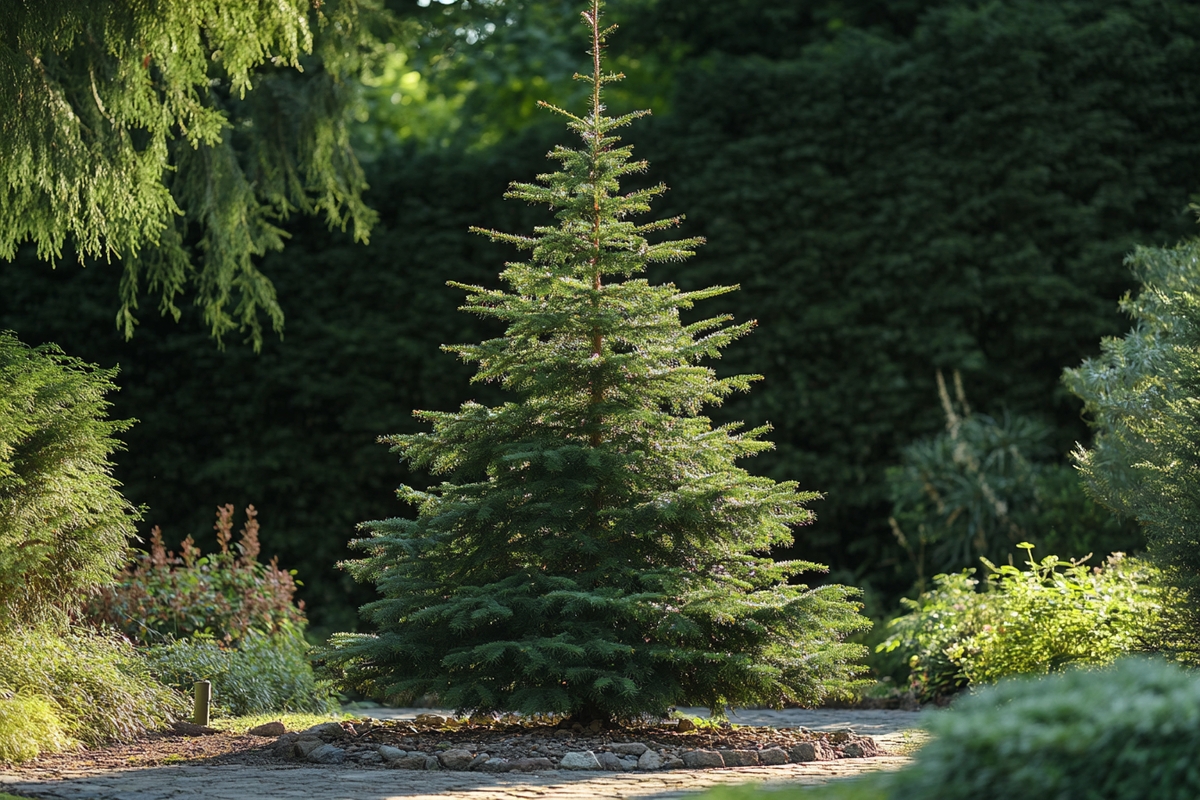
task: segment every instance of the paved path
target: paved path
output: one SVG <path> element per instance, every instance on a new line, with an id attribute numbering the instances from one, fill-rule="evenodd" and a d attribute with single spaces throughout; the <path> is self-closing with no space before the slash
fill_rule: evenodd
<path id="1" fill-rule="evenodd" d="M 204 798 L 208 800 L 255 800 L 259 798 L 295 800 L 595 800 L 599 798 L 682 798 L 711 786 L 734 783 L 821 784 L 833 779 L 881 769 L 897 769 L 908 761 L 902 754 L 869 759 L 846 759 L 779 766 L 645 773 L 579 773 L 556 770 L 523 774 L 489 774 L 458 772 L 418 772 L 337 766 L 215 766 L 189 765 L 95 772 L 0 774 L 0 790 L 47 800 L 173 800 L 177 798 Z M 920 714 L 900 711 L 745 711 L 730 717 L 734 723 L 822 729 L 847 728 L 876 737 L 886 749 L 900 750 L 913 740 L 907 731 L 918 726 Z M 405 718 L 431 709 L 372 709 L 359 711 L 377 718 Z M 697 709 L 680 709 L 701 716 Z"/>

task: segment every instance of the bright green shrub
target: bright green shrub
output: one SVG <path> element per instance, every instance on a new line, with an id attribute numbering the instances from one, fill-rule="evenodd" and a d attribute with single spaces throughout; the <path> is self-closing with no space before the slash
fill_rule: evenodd
<path id="1" fill-rule="evenodd" d="M 72 742 L 58 713 L 55 703 L 44 695 L 29 691 L 19 693 L 6 690 L 0 685 L 0 763 L 19 763 L 34 758 L 41 752 L 54 752 L 68 747 Z"/>
<path id="2" fill-rule="evenodd" d="M 985 592 L 975 592 L 974 570 L 935 577 L 935 588 L 914 600 L 902 600 L 909 613 L 890 622 L 891 634 L 876 650 L 896 653 L 908 661 L 912 686 L 923 699 L 949 694 L 969 684 L 990 683 L 1008 675 L 1053 672 L 1072 664 L 1102 665 L 1143 648 L 1170 596 L 1156 584 L 1157 572 L 1145 562 L 1113 553 L 1102 567 L 1090 568 L 1079 562 L 1062 562 L 1053 555 L 1036 562 L 1030 553 L 1028 569 L 1022 570 L 1007 564 L 998 567 L 984 560 L 989 573 Z"/>
<path id="3" fill-rule="evenodd" d="M 236 648 L 224 648 L 210 640 L 180 640 L 147 649 L 147 659 L 154 674 L 165 683 L 187 693 L 197 680 L 211 680 L 213 687 L 213 703 L 219 714 L 236 716 L 277 711 L 329 713 L 334 707 L 328 685 L 315 680 L 307 655 L 309 647 L 298 628 L 286 627 L 270 637 L 253 633 L 242 638 Z"/>
<path id="4" fill-rule="evenodd" d="M 116 370 L 102 370 L 70 357 L 51 344 L 33 349 L 19 342 L 11 332 L 0 332 L 0 628 L 38 622 L 71 609 L 85 590 L 109 579 L 120 563 L 136 512 L 120 493 L 108 458 L 120 445 L 113 435 L 128 428 L 131 423 L 105 420 Z"/>
<path id="5" fill-rule="evenodd" d="M 204 556 L 189 535 L 182 544 L 180 556 L 165 549 L 160 528 L 153 528 L 149 552 L 136 551 L 127 570 L 112 585 L 105 586 L 89 599 L 83 614 L 94 624 L 116 628 L 136 642 L 150 644 L 199 635 L 212 637 L 228 645 L 252 633 L 271 635 L 305 625 L 303 606 L 292 603 L 296 588 L 293 573 L 280 569 L 275 558 L 268 565 L 256 561 L 260 551 L 258 514 L 253 505 L 246 508 L 246 520 L 237 543 L 231 550 L 233 505 L 225 505 L 217 508 L 217 553 Z"/>
<path id="6" fill-rule="evenodd" d="M 1064 383 L 1084 401 L 1084 410 L 1096 431 L 1094 445 L 1077 451 L 1080 472 L 1093 495 L 1112 509 L 1136 519 L 1145 529 L 1150 554 L 1170 584 L 1183 593 L 1186 601 L 1175 607 L 1156 636 L 1156 645 L 1200 664 L 1200 487 L 1200 412 L 1196 403 L 1200 395 L 1200 241 L 1193 240 L 1171 248 L 1137 248 L 1127 261 L 1144 284 L 1136 297 L 1125 297 L 1120 307 L 1134 319 L 1134 326 L 1124 337 L 1104 339 L 1100 355 L 1063 374 Z"/>
<path id="7" fill-rule="evenodd" d="M 0 635 L 0 684 L 19 694 L 32 693 L 52 700 L 66 733 L 89 746 L 115 741 L 130 741 L 149 730 L 160 727 L 185 713 L 187 707 L 182 697 L 159 683 L 150 672 L 143 657 L 126 641 L 85 630 L 65 630 L 43 627 L 8 631 Z"/>

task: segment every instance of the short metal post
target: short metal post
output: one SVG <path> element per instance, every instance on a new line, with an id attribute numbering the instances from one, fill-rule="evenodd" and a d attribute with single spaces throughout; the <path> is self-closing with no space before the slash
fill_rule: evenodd
<path id="1" fill-rule="evenodd" d="M 210 721 L 211 689 L 211 685 L 210 681 L 205 680 L 196 682 L 194 686 L 194 705 L 192 722 L 197 725 L 208 726 Z"/>

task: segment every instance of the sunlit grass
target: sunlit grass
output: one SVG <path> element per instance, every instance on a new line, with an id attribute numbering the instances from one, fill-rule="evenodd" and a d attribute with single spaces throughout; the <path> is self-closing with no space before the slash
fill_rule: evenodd
<path id="1" fill-rule="evenodd" d="M 303 713 L 271 713 L 233 717 L 219 718 L 211 721 L 210 726 L 215 729 L 235 733 L 244 733 L 253 727 L 274 721 L 282 722 L 289 731 L 299 731 L 324 722 L 354 719 L 352 715 L 344 713 L 323 715 Z"/>

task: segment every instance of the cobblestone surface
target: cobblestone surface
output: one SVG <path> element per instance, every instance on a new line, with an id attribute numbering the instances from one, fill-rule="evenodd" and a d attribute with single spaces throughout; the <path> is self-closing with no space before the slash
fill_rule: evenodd
<path id="1" fill-rule="evenodd" d="M 189 765 L 96 772 L 76 772 L 0 774 L 0 790 L 46 800 L 166 800 L 176 798 L 205 798 L 213 800 L 250 800 L 254 798 L 277 798 L 284 800 L 419 800 L 426 798 L 473 800 L 596 800 L 600 798 L 679 798 L 719 784 L 762 782 L 785 784 L 816 784 L 869 771 L 898 768 L 909 761 L 903 754 L 867 759 L 851 759 L 776 766 L 638 773 L 573 773 L 559 770 L 520 774 L 496 774 L 356 769 L 351 766 L 217 766 Z M 885 749 L 894 752 L 908 749 L 914 737 L 906 732 L 918 725 L 919 713 L 895 711 L 744 711 L 731 717 L 734 723 L 823 730 L 846 728 L 875 737 Z M 374 717 L 401 719 L 431 710 L 373 709 L 362 711 Z M 701 716 L 699 710 L 680 709 Z"/>

